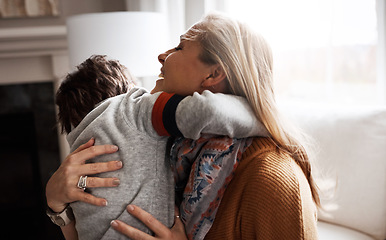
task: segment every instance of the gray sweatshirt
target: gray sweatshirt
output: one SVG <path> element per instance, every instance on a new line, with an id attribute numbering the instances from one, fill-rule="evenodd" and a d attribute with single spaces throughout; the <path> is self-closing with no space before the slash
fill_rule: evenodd
<path id="1" fill-rule="evenodd" d="M 113 144 L 119 146 L 119 151 L 115 153 L 97 157 L 88 162 L 104 162 L 114 160 L 120 160 L 124 163 L 122 169 L 112 172 L 97 174 L 98 177 L 116 177 L 120 179 L 120 187 L 87 189 L 93 195 L 107 199 L 109 205 L 104 208 L 80 202 L 70 204 L 74 212 L 79 239 L 128 239 L 110 227 L 110 221 L 118 219 L 132 226 L 148 233 L 152 232 L 140 222 L 127 213 L 126 208 L 127 204 L 135 204 L 151 214 L 168 227 L 172 226 L 174 219 L 174 182 L 168 159 L 165 155 L 167 138 L 159 136 L 153 127 L 151 117 L 154 104 L 160 93 L 150 94 L 143 88 L 134 88 L 127 93 L 108 99 L 99 105 L 85 117 L 79 125 L 68 134 L 67 138 L 72 152 L 73 151 L 94 136 L 96 145 L 107 144 Z M 179 102 L 175 113 L 175 117 L 178 128 L 185 137 L 195 139 L 199 137 L 201 132 L 212 133 L 233 137 L 268 136 L 267 132 L 260 122 L 256 120 L 252 111 L 244 98 L 221 94 L 214 94 L 205 90 L 201 95 L 196 93 Z"/>

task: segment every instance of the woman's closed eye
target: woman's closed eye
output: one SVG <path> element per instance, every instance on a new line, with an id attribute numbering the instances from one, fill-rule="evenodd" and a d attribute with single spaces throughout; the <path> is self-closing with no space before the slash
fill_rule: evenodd
<path id="1" fill-rule="evenodd" d="M 174 48 L 176 51 L 182 50 L 182 45 L 180 43 L 178 46 Z"/>

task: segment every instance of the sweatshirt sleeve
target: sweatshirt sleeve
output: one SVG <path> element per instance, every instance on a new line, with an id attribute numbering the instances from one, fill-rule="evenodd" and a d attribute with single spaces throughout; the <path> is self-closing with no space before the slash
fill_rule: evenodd
<path id="1" fill-rule="evenodd" d="M 159 135 L 164 136 L 184 136 L 185 138 L 198 139 L 201 133 L 224 135 L 231 137 L 241 138 L 253 136 L 269 136 L 268 132 L 261 122 L 257 120 L 250 106 L 245 98 L 233 95 L 216 93 L 216 94 L 204 90 L 203 94 L 195 93 L 191 96 L 183 97 L 175 94 L 161 93 L 154 105 L 152 113 L 152 120 L 153 126 Z"/>

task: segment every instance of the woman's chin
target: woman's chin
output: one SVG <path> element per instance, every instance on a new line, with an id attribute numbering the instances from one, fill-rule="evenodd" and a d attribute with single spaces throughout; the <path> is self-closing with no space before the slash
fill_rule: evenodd
<path id="1" fill-rule="evenodd" d="M 155 87 L 151 90 L 151 94 L 153 94 L 157 92 L 163 91 L 161 86 L 162 86 L 163 79 L 158 79 L 156 82 L 156 83 Z"/>

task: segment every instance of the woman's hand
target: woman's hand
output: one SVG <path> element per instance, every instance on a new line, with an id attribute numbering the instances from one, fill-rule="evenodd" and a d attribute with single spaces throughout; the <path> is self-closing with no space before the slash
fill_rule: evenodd
<path id="1" fill-rule="evenodd" d="M 130 205 L 127 207 L 127 211 L 146 225 L 149 229 L 155 233 L 155 237 L 149 235 L 137 229 L 132 227 L 121 221 L 115 220 L 111 222 L 111 226 L 116 230 L 120 232 L 126 236 L 134 240 L 160 239 L 175 240 L 183 240 L 187 239 L 185 231 L 184 225 L 178 216 L 179 216 L 179 212 L 177 206 L 175 209 L 175 222 L 171 230 L 156 219 L 150 214 L 138 207 L 134 205 Z"/>
<path id="2" fill-rule="evenodd" d="M 107 202 L 105 199 L 96 197 L 83 191 L 76 186 L 80 177 L 104 172 L 119 170 L 122 166 L 122 161 L 113 161 L 101 163 L 95 163 L 85 164 L 86 160 L 93 158 L 97 156 L 116 152 L 118 148 L 112 145 L 107 145 L 93 146 L 95 141 L 94 139 L 90 139 L 88 142 L 82 145 L 70 154 L 66 158 L 58 169 L 49 180 L 46 186 L 46 195 L 48 207 L 49 207 L 55 212 L 61 212 L 67 205 L 69 203 L 76 201 L 81 201 L 99 206 L 106 206 Z M 87 188 L 100 187 L 113 187 L 119 185 L 119 179 L 115 178 L 107 178 L 87 177 Z"/>

